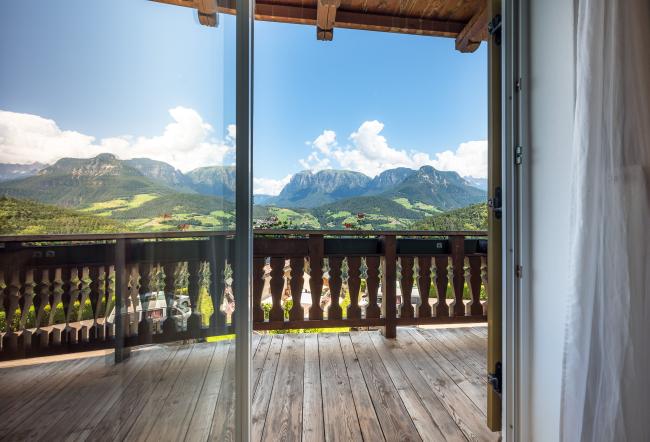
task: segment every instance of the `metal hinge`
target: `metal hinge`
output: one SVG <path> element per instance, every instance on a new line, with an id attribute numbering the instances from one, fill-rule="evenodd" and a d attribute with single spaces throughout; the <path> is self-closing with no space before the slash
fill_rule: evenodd
<path id="1" fill-rule="evenodd" d="M 521 165 L 523 156 L 523 147 L 519 145 L 515 147 L 514 160 L 516 165 Z"/>
<path id="2" fill-rule="evenodd" d="M 515 276 L 519 279 L 521 279 L 523 275 L 523 269 L 521 265 L 516 265 L 515 268 Z"/>
<path id="3" fill-rule="evenodd" d="M 521 91 L 522 87 L 522 78 L 520 77 L 516 80 L 515 84 L 515 88 L 517 91 Z"/>
<path id="4" fill-rule="evenodd" d="M 500 396 L 502 392 L 502 365 L 500 361 L 495 364 L 495 373 L 488 373 L 488 383 L 492 386 L 494 391 Z"/>
<path id="5" fill-rule="evenodd" d="M 502 18 L 500 14 L 496 14 L 488 24 L 488 33 L 494 37 L 494 42 L 497 46 L 501 44 L 501 28 Z"/>

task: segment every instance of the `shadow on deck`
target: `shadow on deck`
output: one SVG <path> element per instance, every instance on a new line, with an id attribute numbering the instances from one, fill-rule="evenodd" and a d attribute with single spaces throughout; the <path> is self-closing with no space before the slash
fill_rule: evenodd
<path id="1" fill-rule="evenodd" d="M 440 328 L 399 328 L 397 340 L 387 340 L 377 332 L 255 335 L 253 341 L 253 440 L 343 440 L 389 441 L 404 440 L 498 440 L 498 434 L 490 432 L 486 425 L 486 328 L 482 326 Z M 134 350 L 128 362 L 115 365 L 111 354 L 41 363 L 0 368 L 0 440 L 229 440 L 233 437 L 234 383 L 234 345 L 229 341 L 185 345 L 156 345 Z"/>

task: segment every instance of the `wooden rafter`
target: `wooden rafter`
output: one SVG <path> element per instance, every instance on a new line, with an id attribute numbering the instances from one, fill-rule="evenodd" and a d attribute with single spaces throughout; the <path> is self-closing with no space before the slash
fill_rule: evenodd
<path id="1" fill-rule="evenodd" d="M 463 52 L 471 52 L 477 49 L 481 42 L 487 39 L 487 30 L 488 14 L 484 7 L 486 0 L 467 0 L 459 7 L 454 0 L 434 0 L 427 2 L 405 2 L 401 0 L 387 0 L 367 4 L 352 0 L 257 0 L 255 8 L 255 20 L 316 26 L 318 40 L 331 40 L 334 27 L 352 29 L 455 38 L 457 49 Z M 157 2 L 193 8 L 198 10 L 201 23 L 213 26 L 211 19 L 216 25 L 216 16 L 220 13 L 235 15 L 236 9 L 236 0 L 150 0 Z"/>
<path id="2" fill-rule="evenodd" d="M 469 52 L 473 52 L 478 48 L 482 41 L 487 40 L 489 16 L 488 12 L 487 3 L 484 3 L 477 13 L 475 14 L 463 29 L 456 38 L 455 46 L 458 51 L 466 53 Z"/>

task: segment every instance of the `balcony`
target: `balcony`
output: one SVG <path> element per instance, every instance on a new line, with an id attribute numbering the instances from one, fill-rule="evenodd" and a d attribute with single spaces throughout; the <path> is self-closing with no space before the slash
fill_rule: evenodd
<path id="1" fill-rule="evenodd" d="M 253 268 L 253 432 L 255 440 L 494 440 L 496 436 L 486 428 L 486 241 L 484 232 L 284 231 L 256 231 Z M 217 232 L 182 232 L 171 234 L 96 235 L 85 237 L 37 237 L 5 242 L 0 258 L 0 304 L 4 313 L 0 357 L 0 394 L 3 398 L 0 439 L 150 439 L 225 440 L 233 432 L 234 362 L 232 273 L 233 236 Z M 116 365 L 113 347 L 131 346 L 131 357 Z M 39 425 L 27 424 L 38 415 Z"/>

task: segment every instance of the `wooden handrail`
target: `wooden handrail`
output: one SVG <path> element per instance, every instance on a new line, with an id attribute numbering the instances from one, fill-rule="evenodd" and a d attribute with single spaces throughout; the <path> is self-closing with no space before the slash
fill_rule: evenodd
<path id="1" fill-rule="evenodd" d="M 234 307 L 230 274 L 234 241 L 229 232 L 174 232 L 174 235 L 146 234 L 135 237 L 119 235 L 65 236 L 35 236 L 12 241 L 0 250 L 0 311 L 4 312 L 5 326 L 1 330 L 0 359 L 109 347 L 119 342 L 131 345 L 200 338 L 232 332 L 231 314 Z M 398 325 L 484 321 L 486 317 L 481 295 L 485 286 L 487 241 L 481 232 L 271 231 L 257 231 L 254 243 L 253 326 L 258 330 L 347 327 L 381 327 L 387 337 L 395 337 Z M 114 308 L 115 303 L 129 307 L 122 319 L 124 327 L 116 331 Z M 116 269 L 116 242 L 126 246 L 122 267 Z"/>

